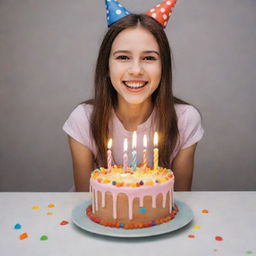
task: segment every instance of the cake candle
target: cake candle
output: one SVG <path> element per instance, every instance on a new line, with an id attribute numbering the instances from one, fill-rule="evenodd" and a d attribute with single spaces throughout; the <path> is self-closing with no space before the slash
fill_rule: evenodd
<path id="1" fill-rule="evenodd" d="M 143 167 L 146 168 L 147 164 L 147 149 L 146 151 L 147 145 L 147 137 L 145 134 L 143 137 L 143 144 L 144 148 L 143 153 Z"/>
<path id="2" fill-rule="evenodd" d="M 127 172 L 127 166 L 128 158 L 127 153 L 128 145 L 127 138 L 125 138 L 124 141 L 124 148 L 123 163 L 123 171 L 126 172 Z"/>
<path id="3" fill-rule="evenodd" d="M 136 150 L 137 138 L 136 131 L 133 132 L 132 141 L 132 149 L 133 147 L 132 156 L 132 171 L 134 172 L 136 171 L 137 161 L 136 159 L 137 155 Z"/>
<path id="4" fill-rule="evenodd" d="M 154 169 L 157 169 L 158 167 L 158 147 L 157 149 L 158 143 L 158 135 L 156 131 L 154 134 Z"/>
<path id="5" fill-rule="evenodd" d="M 107 159 L 108 171 L 112 170 L 111 169 L 112 161 L 112 154 L 111 150 L 112 144 L 112 139 L 109 139 L 107 147 L 108 148 L 107 153 Z"/>

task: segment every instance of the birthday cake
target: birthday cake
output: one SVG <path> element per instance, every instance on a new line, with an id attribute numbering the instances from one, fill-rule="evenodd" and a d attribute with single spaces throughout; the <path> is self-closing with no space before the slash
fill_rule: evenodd
<path id="1" fill-rule="evenodd" d="M 86 213 L 91 220 L 102 225 L 117 228 L 123 228 L 128 229 L 149 227 L 167 222 L 174 218 L 178 210 L 174 203 L 173 193 L 174 185 L 174 177 L 173 172 L 169 169 L 159 167 L 152 169 L 148 166 L 137 167 L 135 171 L 130 167 L 127 167 L 125 173 L 122 166 L 112 166 L 111 169 L 100 168 L 93 171 L 90 180 L 90 190 L 92 197 L 92 204 L 87 208 Z"/>

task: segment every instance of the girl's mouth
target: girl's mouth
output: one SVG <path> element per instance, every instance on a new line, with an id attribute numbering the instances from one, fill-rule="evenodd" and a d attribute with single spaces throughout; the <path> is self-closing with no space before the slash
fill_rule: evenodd
<path id="1" fill-rule="evenodd" d="M 137 91 L 143 89 L 141 88 L 145 87 L 148 82 L 146 81 L 122 81 L 125 86 L 129 89 L 133 91 Z"/>

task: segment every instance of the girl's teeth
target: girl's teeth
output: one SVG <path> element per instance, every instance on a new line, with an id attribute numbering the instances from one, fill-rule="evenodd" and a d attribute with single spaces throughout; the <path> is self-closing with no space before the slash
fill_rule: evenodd
<path id="1" fill-rule="evenodd" d="M 125 82 L 125 85 L 129 87 L 130 88 L 138 88 L 142 87 L 147 83 L 129 83 Z"/>

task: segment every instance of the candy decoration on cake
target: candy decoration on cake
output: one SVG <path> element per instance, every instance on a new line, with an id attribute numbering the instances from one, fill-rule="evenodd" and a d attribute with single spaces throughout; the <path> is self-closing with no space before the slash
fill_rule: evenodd
<path id="1" fill-rule="evenodd" d="M 131 13 L 116 0 L 105 0 L 106 8 L 106 17 L 107 19 L 108 27 L 115 22 L 120 19 L 130 14 Z"/>
<path id="2" fill-rule="evenodd" d="M 176 2 L 176 0 L 166 0 L 152 8 L 145 13 L 157 21 L 165 28 L 167 24 L 172 12 L 172 8 L 175 6 Z"/>

